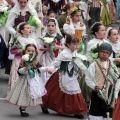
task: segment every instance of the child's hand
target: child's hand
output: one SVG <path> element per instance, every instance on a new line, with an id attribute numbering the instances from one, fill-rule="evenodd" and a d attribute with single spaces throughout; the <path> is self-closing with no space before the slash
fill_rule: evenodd
<path id="1" fill-rule="evenodd" d="M 72 20 L 70 16 L 67 16 L 66 20 L 66 24 L 71 24 L 72 22 Z"/>
<path id="2" fill-rule="evenodd" d="M 30 66 L 28 66 L 26 67 L 25 68 L 26 71 L 30 69 Z"/>
<path id="3" fill-rule="evenodd" d="M 84 25 L 85 24 L 80 22 L 80 26 L 83 27 Z"/>
<path id="4" fill-rule="evenodd" d="M 52 72 L 54 71 L 50 68 L 47 68 L 47 72 L 50 74 L 54 73 Z"/>
<path id="5" fill-rule="evenodd" d="M 18 53 L 21 53 L 22 54 L 24 49 L 20 49 L 19 48 Z"/>
<path id="6" fill-rule="evenodd" d="M 82 72 L 80 72 L 80 76 L 82 76 L 83 78 L 84 74 L 83 72 Z"/>
<path id="7" fill-rule="evenodd" d="M 99 86 L 95 86 L 95 90 L 98 91 L 100 90 Z"/>

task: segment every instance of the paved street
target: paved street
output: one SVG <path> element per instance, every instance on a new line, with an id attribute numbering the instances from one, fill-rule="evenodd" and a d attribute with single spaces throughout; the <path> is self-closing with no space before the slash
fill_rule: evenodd
<path id="1" fill-rule="evenodd" d="M 73 118 L 72 116 L 62 115 L 59 114 L 53 111 L 49 110 L 50 114 L 46 115 L 42 113 L 41 109 L 38 105 L 38 107 L 28 107 L 27 111 L 30 115 L 30 116 L 25 118 L 21 117 L 19 111 L 19 107 L 18 107 L 7 102 L 2 99 L 6 97 L 7 85 L 8 81 L 8 77 L 10 76 L 4 74 L 4 69 L 1 70 L 0 68 L 0 71 L 2 75 L 0 79 L 0 120 L 23 120 L 21 119 L 28 120 L 34 120 L 32 119 L 37 120 L 77 120 L 77 118 Z"/>

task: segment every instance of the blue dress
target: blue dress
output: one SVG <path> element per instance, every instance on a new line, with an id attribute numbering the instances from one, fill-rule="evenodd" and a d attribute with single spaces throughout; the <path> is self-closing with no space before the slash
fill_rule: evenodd
<path id="1" fill-rule="evenodd" d="M 0 68 L 1 68 L 5 67 L 7 58 L 7 48 L 3 38 L 0 33 Z"/>

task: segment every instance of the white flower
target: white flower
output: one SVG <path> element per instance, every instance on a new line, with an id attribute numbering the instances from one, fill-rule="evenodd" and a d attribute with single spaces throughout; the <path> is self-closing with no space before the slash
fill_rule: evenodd
<path id="1" fill-rule="evenodd" d="M 9 7 L 2 7 L 4 8 L 0 8 L 0 11 L 3 12 L 9 9 L 7 8 Z"/>
<path id="2" fill-rule="evenodd" d="M 22 60 L 28 61 L 29 59 L 29 54 L 26 54 L 22 56 Z"/>
<path id="3" fill-rule="evenodd" d="M 54 40 L 54 38 L 44 37 L 43 40 L 44 38 L 44 43 L 49 44 L 53 42 Z"/>
<path id="4" fill-rule="evenodd" d="M 85 55 L 77 54 L 77 57 L 83 60 L 87 60 L 87 57 Z"/>

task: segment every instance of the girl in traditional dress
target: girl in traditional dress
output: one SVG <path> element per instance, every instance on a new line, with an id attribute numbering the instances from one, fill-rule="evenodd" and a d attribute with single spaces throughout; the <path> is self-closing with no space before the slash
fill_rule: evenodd
<path id="1" fill-rule="evenodd" d="M 104 25 L 110 25 L 112 22 L 110 16 L 109 10 L 108 3 L 109 0 L 101 0 L 101 13 L 100 17 L 103 24 Z"/>
<path id="2" fill-rule="evenodd" d="M 14 54 L 14 58 L 12 62 L 12 66 L 11 67 L 9 80 L 8 85 L 8 92 L 12 89 L 15 83 L 17 78 L 18 78 L 18 74 L 17 70 L 19 66 L 19 63 L 21 59 L 22 55 L 22 53 L 24 49 L 27 44 L 32 43 L 36 45 L 37 45 L 36 41 L 34 39 L 30 38 L 30 34 L 32 33 L 31 26 L 29 24 L 25 23 L 21 23 L 19 26 L 19 33 L 22 34 L 18 36 L 17 39 L 20 43 L 21 44 L 21 48 L 19 45 L 18 47 L 14 46 L 11 45 L 10 52 L 12 54 Z M 11 39 L 10 43 L 10 45 L 12 41 L 13 43 L 13 39 Z"/>
<path id="3" fill-rule="evenodd" d="M 37 60 L 37 47 L 33 44 L 28 44 L 25 49 L 25 55 L 23 56 L 19 66 L 18 73 L 19 71 L 20 76 L 17 81 L 12 90 L 10 91 L 5 100 L 9 102 L 18 106 L 20 106 L 19 111 L 20 109 L 21 116 L 25 117 L 30 115 L 25 111 L 27 106 L 36 106 L 42 104 L 42 99 L 40 98 L 46 94 L 46 90 L 43 83 L 41 78 L 40 77 L 40 72 L 43 72 L 47 70 L 46 68 L 42 68 L 38 61 Z M 31 61 L 30 55 L 34 55 L 34 57 L 32 56 L 33 57 Z M 33 72 L 30 72 L 31 71 Z"/>
<path id="4" fill-rule="evenodd" d="M 99 22 L 94 23 L 91 27 L 91 32 L 94 37 L 93 39 L 88 42 L 87 47 L 87 54 L 86 52 L 87 60 L 90 62 L 92 62 L 93 59 L 96 59 L 91 55 L 90 54 L 92 49 L 96 48 L 98 44 L 99 45 L 103 43 L 103 42 L 107 42 L 109 41 L 105 40 L 106 34 L 106 30 L 105 26 L 101 23 Z"/>
<path id="5" fill-rule="evenodd" d="M 47 16 L 45 18 L 44 16 L 43 23 L 45 27 L 48 23 L 48 20 L 51 18 L 55 18 L 56 16 L 55 12 L 51 10 L 48 10 L 47 12 Z"/>
<path id="6" fill-rule="evenodd" d="M 55 58 L 59 55 L 59 53 L 66 47 L 64 46 L 65 40 L 61 34 L 61 33 L 58 26 L 57 20 L 53 18 L 49 19 L 49 20 L 45 30 L 43 31 L 45 31 L 43 35 L 43 40 L 44 38 L 44 37 L 53 38 L 54 38 L 54 42 L 53 46 L 54 46 L 51 50 L 51 48 L 46 46 L 41 40 L 40 49 L 40 50 L 44 52 L 43 53 L 41 57 L 42 59 L 42 64 L 45 68 L 45 66 L 49 66 L 54 59 Z M 49 79 L 50 75 L 51 74 L 45 73 L 44 74 L 44 80 L 47 81 Z M 50 54 L 53 53 L 53 56 Z"/>
<path id="7" fill-rule="evenodd" d="M 117 68 L 114 64 L 115 63 L 111 62 L 109 58 L 112 52 L 112 46 L 108 43 L 105 42 L 100 45 L 98 49 L 98 59 L 97 59 L 90 65 L 88 69 L 90 73 L 94 79 L 91 79 L 91 77 L 86 76 L 86 82 L 89 87 L 93 89 L 92 94 L 90 108 L 89 114 L 90 120 L 105 120 L 107 119 L 112 120 L 112 114 L 114 103 L 115 98 L 114 97 L 114 91 L 115 85 L 118 80 L 119 76 L 119 72 Z"/>
<path id="8" fill-rule="evenodd" d="M 78 54 L 76 50 L 77 50 L 78 46 L 79 40 L 77 37 L 73 36 L 68 36 L 66 39 L 66 48 L 62 51 L 51 65 L 51 72 L 55 70 L 56 68 L 58 69 L 50 78 L 46 84 L 46 87 L 48 94 L 42 98 L 43 100 L 43 105 L 42 109 L 43 113 L 49 113 L 47 109 L 48 108 L 49 108 L 59 113 L 64 114 L 74 114 L 74 118 L 75 117 L 80 119 L 83 118 L 82 113 L 86 113 L 88 111 L 87 106 L 81 92 L 81 89 L 78 82 L 78 77 L 80 74 L 78 73 L 81 73 L 80 69 L 74 64 L 73 59 L 75 56 L 76 58 Z M 74 102 L 74 106 L 73 104 Z"/>
<path id="9" fill-rule="evenodd" d="M 118 30 L 113 28 L 111 28 L 108 32 L 108 38 L 110 42 L 110 43 L 112 46 L 113 52 L 111 56 L 112 61 L 115 63 L 120 73 L 120 46 L 119 37 Z M 119 112 L 120 110 L 120 94 L 118 94 L 120 90 L 120 83 L 119 81 L 116 85 L 116 93 L 115 91 L 116 104 L 113 112 L 113 116 L 112 120 L 119 120 L 120 116 Z"/>
<path id="10" fill-rule="evenodd" d="M 111 55 L 111 59 L 114 63 L 115 61 L 115 63 L 119 70 L 120 66 L 120 47 L 119 34 L 117 29 L 113 28 L 111 28 L 108 32 L 108 36 L 107 36 L 110 44 L 111 44 L 113 51 L 113 53 Z"/>
<path id="11" fill-rule="evenodd" d="M 77 7 L 73 7 L 73 9 L 72 7 L 70 11 L 72 12 L 70 12 L 71 18 L 69 15 L 66 19 L 66 22 L 63 27 L 65 33 L 68 34 L 65 36 L 67 37 L 67 35 L 71 35 L 75 35 L 77 37 L 81 40 L 83 32 L 84 31 L 86 30 L 86 25 L 85 27 L 84 23 L 81 22 L 82 17 L 81 16 L 82 12 L 81 14 L 81 9 L 80 11 Z"/>

